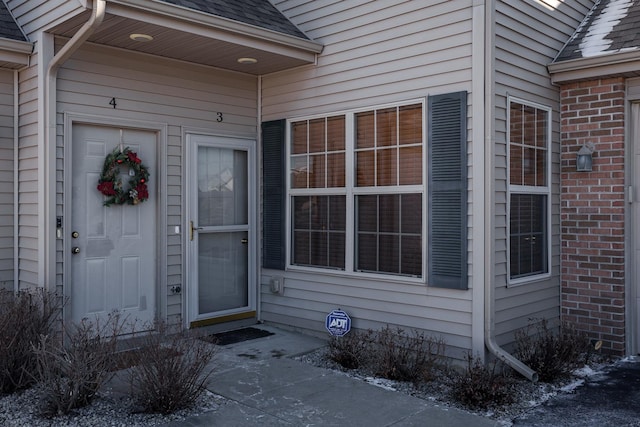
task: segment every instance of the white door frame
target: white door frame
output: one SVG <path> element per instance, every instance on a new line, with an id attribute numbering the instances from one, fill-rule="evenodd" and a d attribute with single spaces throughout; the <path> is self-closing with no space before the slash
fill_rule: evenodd
<path id="1" fill-rule="evenodd" d="M 636 99 L 629 99 L 627 119 L 627 153 L 625 161 L 627 165 L 625 175 L 626 187 L 625 220 L 625 245 L 627 249 L 625 273 L 626 287 L 625 285 L 626 350 L 627 354 L 640 354 L 640 279 L 640 268 L 637 264 L 636 254 L 640 249 L 640 242 L 637 242 L 635 237 L 640 234 L 640 162 L 636 163 L 636 159 L 640 154 L 640 102 Z"/>
<path id="2" fill-rule="evenodd" d="M 196 325 L 222 322 L 252 317 L 256 317 L 257 293 L 258 234 L 257 229 L 257 173 L 258 167 L 256 149 L 257 143 L 255 138 L 225 135 L 196 131 L 188 131 L 184 133 L 185 149 L 185 189 L 184 193 L 185 219 L 183 224 L 186 258 L 185 284 L 183 292 L 185 296 L 185 327 L 190 327 L 195 321 Z M 197 247 L 190 238 L 191 228 L 191 222 L 196 216 L 194 211 L 197 200 L 197 178 L 196 174 L 197 162 L 197 152 L 194 139 L 200 137 L 208 138 L 211 142 L 210 146 L 232 149 L 236 148 L 246 150 L 247 156 L 248 175 L 247 179 L 248 189 L 248 220 L 249 224 L 248 239 L 248 307 L 229 310 L 220 313 L 220 317 L 211 318 L 199 316 L 196 309 L 197 303 L 197 294 L 193 291 L 197 281 L 197 272 L 198 264 Z"/>
<path id="3" fill-rule="evenodd" d="M 62 230 L 56 230 L 56 253 L 62 250 L 63 294 L 66 298 L 71 297 L 71 286 L 64 286 L 65 278 L 71 278 L 71 252 L 72 242 L 68 236 L 71 231 L 71 205 L 72 157 L 72 146 L 73 126 L 77 124 L 105 126 L 115 128 L 128 128 L 156 132 L 157 136 L 156 159 L 157 171 L 150 171 L 152 178 L 156 180 L 156 194 L 150 194 L 149 202 L 154 203 L 156 207 L 156 235 L 157 249 L 156 276 L 157 280 L 156 295 L 156 316 L 165 320 L 167 315 L 167 292 L 161 291 L 167 288 L 167 233 L 160 232 L 167 229 L 167 217 L 166 213 L 167 197 L 165 173 L 167 169 L 166 152 L 168 128 L 167 124 L 160 123 L 90 115 L 80 113 L 66 112 L 64 116 L 63 174 L 64 186 L 63 184 Z M 70 305 L 66 304 L 63 310 L 63 317 L 67 322 L 72 316 Z"/>

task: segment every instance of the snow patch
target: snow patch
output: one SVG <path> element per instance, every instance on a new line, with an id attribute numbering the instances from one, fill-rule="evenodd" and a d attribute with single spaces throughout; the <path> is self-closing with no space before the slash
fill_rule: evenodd
<path id="1" fill-rule="evenodd" d="M 396 386 L 395 388 L 395 383 L 392 381 L 381 378 L 370 377 L 366 377 L 365 376 L 364 381 L 368 383 L 384 389 L 386 390 L 393 391 L 397 391 Z"/>
<path id="2" fill-rule="evenodd" d="M 603 10 L 600 15 L 596 17 L 593 21 L 579 46 L 583 57 L 591 57 L 603 54 L 608 50 L 612 43 L 612 40 L 606 38 L 617 24 L 626 16 L 633 3 L 633 0 L 611 0 L 607 6 Z"/>

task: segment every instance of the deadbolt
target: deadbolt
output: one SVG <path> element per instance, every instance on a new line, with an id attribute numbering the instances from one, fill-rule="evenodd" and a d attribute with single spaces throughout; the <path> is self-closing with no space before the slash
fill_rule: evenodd
<path id="1" fill-rule="evenodd" d="M 79 233 L 77 231 L 73 231 L 71 234 L 72 238 L 77 238 L 79 237 Z"/>
<path id="2" fill-rule="evenodd" d="M 78 254 L 80 252 L 80 248 L 78 247 L 73 247 L 72 250 L 71 250 L 73 254 Z"/>

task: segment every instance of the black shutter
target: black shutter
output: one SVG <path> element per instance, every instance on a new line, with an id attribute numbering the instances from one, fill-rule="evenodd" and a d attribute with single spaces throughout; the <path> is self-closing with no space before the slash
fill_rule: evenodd
<path id="1" fill-rule="evenodd" d="M 285 184 L 285 120 L 276 120 L 262 123 L 263 197 L 263 254 L 262 267 L 284 270 L 286 253 L 285 238 L 285 197 L 286 193 Z"/>
<path id="2" fill-rule="evenodd" d="M 429 267 L 428 284 L 432 286 L 456 289 L 467 289 L 467 154 L 467 92 L 459 92 L 428 97 L 428 129 L 429 133 L 428 150 L 429 178 L 428 186 L 429 200 L 428 224 L 429 228 Z"/>

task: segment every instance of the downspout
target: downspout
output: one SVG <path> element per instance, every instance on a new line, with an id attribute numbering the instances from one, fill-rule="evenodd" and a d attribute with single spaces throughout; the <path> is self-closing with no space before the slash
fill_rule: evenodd
<path id="1" fill-rule="evenodd" d="M 485 303 L 485 346 L 494 356 L 534 383 L 538 381 L 538 374 L 529 367 L 499 346 L 495 336 L 495 310 L 494 261 L 493 255 L 495 250 L 493 234 L 494 228 L 493 218 L 495 214 L 494 209 L 494 166 L 493 162 L 494 156 L 493 130 L 494 126 L 494 107 L 493 103 L 494 81 L 493 61 L 494 49 L 494 0 L 488 0 L 485 4 L 484 60 L 485 62 L 483 71 L 485 84 L 484 94 L 485 128 L 484 179 L 485 191 L 489 191 L 489 196 L 485 198 L 484 214 L 485 218 L 485 228 L 490 236 L 484 239 L 484 245 L 485 267 L 484 271 Z"/>
<path id="2" fill-rule="evenodd" d="M 51 59 L 46 69 L 45 82 L 45 92 L 44 115 L 45 119 L 44 142 L 44 169 L 42 178 L 44 193 L 40 201 L 45 206 L 41 211 L 43 216 L 44 242 L 44 284 L 52 285 L 55 281 L 55 264 L 56 260 L 55 253 L 55 223 L 54 218 L 56 210 L 56 188 L 55 175 L 56 161 L 55 154 L 56 150 L 57 74 L 60 67 L 95 31 L 102 22 L 106 11 L 106 0 L 93 0 L 93 9 L 90 18 L 74 35 Z"/>
<path id="3" fill-rule="evenodd" d="M 14 70 L 14 100 L 13 123 L 13 131 L 14 141 L 13 152 L 14 156 L 13 161 L 14 166 L 13 175 L 13 261 L 13 285 L 15 293 L 19 291 L 19 214 L 19 199 L 18 195 L 19 187 L 19 104 L 19 70 Z"/>
<path id="4" fill-rule="evenodd" d="M 261 182 L 260 173 L 262 170 L 262 148 L 262 133 L 261 129 L 262 115 L 262 75 L 257 76 L 257 125 L 258 147 L 256 147 L 256 155 L 258 163 L 261 166 L 257 168 L 260 172 L 256 179 L 258 183 L 255 200 L 257 201 L 255 206 L 260 207 L 261 205 L 260 201 L 261 195 L 260 186 Z M 261 279 L 262 273 L 261 256 L 257 256 L 257 262 L 254 264 L 257 266 L 256 275 L 257 290 L 256 299 L 256 318 L 257 322 L 261 322 Z M 261 253 L 260 248 L 262 241 L 259 237 L 256 240 L 256 248 L 254 251 L 255 254 Z M 254 218 L 259 217 L 261 209 L 257 208 L 257 214 L 254 215 Z M 257 221 L 256 228 L 260 227 L 261 221 Z M 262 234 L 258 231 L 256 231 L 256 237 Z"/>

